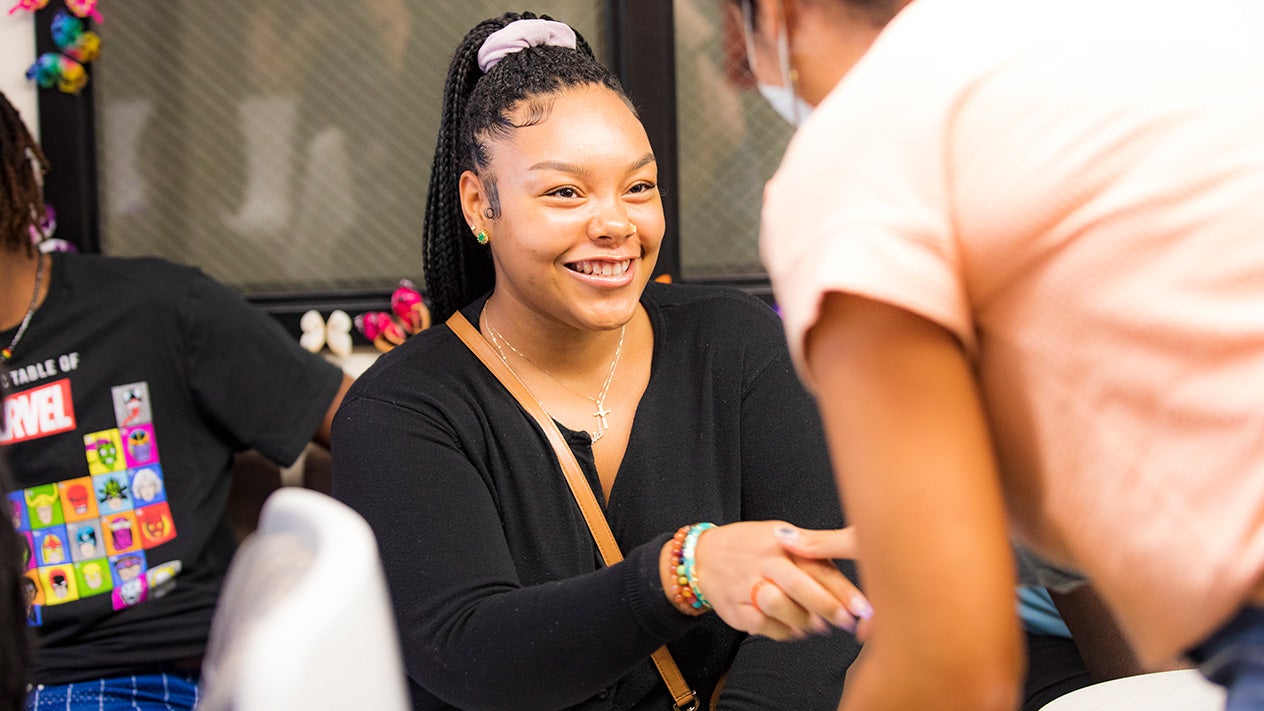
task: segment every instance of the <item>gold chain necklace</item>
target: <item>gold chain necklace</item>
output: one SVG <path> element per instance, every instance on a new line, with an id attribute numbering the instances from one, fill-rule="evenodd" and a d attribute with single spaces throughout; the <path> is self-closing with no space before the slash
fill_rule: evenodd
<path id="1" fill-rule="evenodd" d="M 500 344 L 503 340 L 505 346 L 563 387 L 573 393 L 593 402 L 596 408 L 592 416 L 597 419 L 597 429 L 590 433 L 591 440 L 594 444 L 603 436 L 608 427 L 607 417 L 613 412 L 605 407 L 605 400 L 620 359 L 626 333 L 626 323 L 621 329 L 620 338 L 606 378 L 597 397 L 586 396 L 560 380 L 521 351 L 516 348 L 498 331 L 494 328 L 484 311 L 483 315 L 494 345 L 502 361 L 508 367 L 513 370 Z"/>
<path id="2" fill-rule="evenodd" d="M 12 359 L 14 350 L 24 335 L 35 313 L 42 284 L 44 272 L 44 258 L 41 253 L 37 258 L 37 267 L 34 290 L 27 310 L 22 320 L 8 346 L 0 350 L 0 359 L 6 362 Z"/>

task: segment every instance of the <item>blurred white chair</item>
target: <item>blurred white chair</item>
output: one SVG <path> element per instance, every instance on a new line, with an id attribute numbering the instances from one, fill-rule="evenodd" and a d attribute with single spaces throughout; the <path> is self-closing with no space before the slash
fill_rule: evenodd
<path id="1" fill-rule="evenodd" d="M 1225 706 L 1225 692 L 1223 688 L 1208 681 L 1196 670 L 1186 669 L 1138 675 L 1099 683 L 1071 692 L 1045 705 L 1040 711 L 1222 711 Z"/>
<path id="2" fill-rule="evenodd" d="M 317 711 L 358 708 L 391 711 L 409 707 L 396 629 L 375 540 L 367 523 L 351 509 L 322 493 L 286 486 L 270 496 L 263 505 L 258 530 L 242 544 L 231 565 L 213 622 L 203 673 L 199 711 Z"/>

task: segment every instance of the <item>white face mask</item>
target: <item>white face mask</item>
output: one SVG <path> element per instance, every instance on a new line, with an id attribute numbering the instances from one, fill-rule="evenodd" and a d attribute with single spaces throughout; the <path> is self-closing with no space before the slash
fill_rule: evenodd
<path id="1" fill-rule="evenodd" d="M 758 89 L 768 103 L 786 122 L 795 127 L 802 125 L 812 110 L 812 106 L 795 93 L 787 33 L 779 31 L 776 40 L 778 60 L 782 81 L 780 86 L 757 82 Z M 753 0 L 745 0 L 742 4 L 744 19 L 743 30 L 747 54 L 748 64 L 753 75 L 756 67 L 753 21 Z M 782 26 L 784 31 L 785 22 L 783 13 Z"/>
<path id="2" fill-rule="evenodd" d="M 760 92 L 776 113 L 791 125 L 797 127 L 801 125 L 812 111 L 812 107 L 800 97 L 796 95 L 790 87 L 758 83 L 757 86 Z"/>

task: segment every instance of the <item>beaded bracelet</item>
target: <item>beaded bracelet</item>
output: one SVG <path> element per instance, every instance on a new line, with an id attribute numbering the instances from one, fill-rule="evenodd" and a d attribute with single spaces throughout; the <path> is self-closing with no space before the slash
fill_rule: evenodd
<path id="1" fill-rule="evenodd" d="M 679 611 L 692 616 L 700 616 L 713 608 L 699 589 L 696 559 L 696 550 L 699 537 L 705 530 L 716 527 L 711 522 L 683 526 L 674 534 L 671 546 L 671 562 L 672 600 L 674 605 Z"/>
<path id="2" fill-rule="evenodd" d="M 686 570 L 682 562 L 683 544 L 692 525 L 686 525 L 677 530 L 671 539 L 669 578 L 671 582 L 670 598 L 675 608 L 684 614 L 695 616 L 703 613 L 693 607 L 694 597 L 685 574 Z"/>

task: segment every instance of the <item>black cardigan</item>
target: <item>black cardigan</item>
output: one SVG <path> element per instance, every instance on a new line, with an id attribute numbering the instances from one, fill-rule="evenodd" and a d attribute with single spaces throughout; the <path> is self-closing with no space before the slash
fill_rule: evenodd
<path id="1" fill-rule="evenodd" d="M 334 494 L 368 519 L 378 539 L 396 613 L 415 709 L 667 709 L 671 701 L 648 656 L 666 641 L 691 686 L 706 700 L 728 667 L 724 709 L 836 709 L 845 669 L 859 649 L 845 632 L 795 643 L 778 643 L 733 631 L 713 614 L 694 619 L 677 612 L 662 594 L 657 551 L 673 530 L 689 522 L 782 519 L 817 529 L 842 523 L 818 415 L 792 369 L 777 316 L 754 298 L 731 290 L 651 284 L 641 299 L 655 331 L 652 370 L 605 513 L 627 560 L 605 569 L 544 435 L 512 397 L 445 326 L 433 327 L 380 358 L 350 391 L 334 423 Z M 599 500 L 602 496 L 587 434 L 563 429 Z M 462 311 L 474 324 L 485 302 L 481 300 Z"/>

